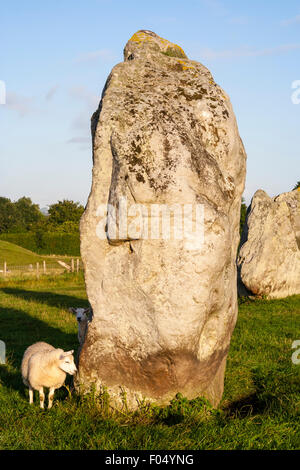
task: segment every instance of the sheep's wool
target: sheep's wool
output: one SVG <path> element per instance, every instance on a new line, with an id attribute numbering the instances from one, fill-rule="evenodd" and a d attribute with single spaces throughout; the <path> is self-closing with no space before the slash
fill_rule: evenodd
<path id="1" fill-rule="evenodd" d="M 94 383 L 99 388 L 105 386 L 116 405 L 126 399 L 129 407 L 134 408 L 142 398 L 164 404 L 178 392 L 190 398 L 204 394 L 214 405 L 221 400 L 226 358 L 237 316 L 236 255 L 239 238 L 239 222 L 241 198 L 244 188 L 246 156 L 228 96 L 214 81 L 209 71 L 199 63 L 188 59 L 181 48 L 149 31 L 137 31 L 124 48 L 124 62 L 114 67 L 106 83 L 99 108 L 92 118 L 93 150 L 93 183 L 87 207 L 81 221 L 81 247 L 88 297 L 94 313 L 80 356 L 77 383 L 88 388 Z M 162 212 L 161 227 L 157 224 Z"/>

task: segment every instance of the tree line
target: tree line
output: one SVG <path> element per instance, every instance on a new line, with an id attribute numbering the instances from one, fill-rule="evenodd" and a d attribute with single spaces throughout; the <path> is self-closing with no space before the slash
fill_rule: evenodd
<path id="1" fill-rule="evenodd" d="M 0 197 L 0 234 L 9 233 L 46 232 L 79 233 L 79 224 L 80 218 L 85 208 L 77 202 L 69 200 L 63 200 L 49 206 L 48 214 L 42 213 L 38 204 L 34 204 L 29 197 L 23 197 L 14 202 L 5 197 Z"/>
<path id="2" fill-rule="evenodd" d="M 36 253 L 50 255 L 50 254 L 80 256 L 80 247 L 79 224 L 80 218 L 85 208 L 77 202 L 69 200 L 58 201 L 57 203 L 50 205 L 46 214 L 40 210 L 39 205 L 35 204 L 27 197 L 23 197 L 13 203 L 9 198 L 0 197 L 0 239 L 23 247 Z"/>
<path id="3" fill-rule="evenodd" d="M 0 197 L 0 239 L 14 243 L 41 254 L 63 254 L 80 255 L 79 226 L 80 218 L 84 211 L 84 207 L 80 203 L 65 199 L 49 206 L 47 214 L 42 213 L 38 204 L 34 204 L 29 197 L 23 197 L 14 202 L 5 197 Z M 244 198 L 242 198 L 240 222 L 240 234 L 246 218 L 247 208 Z M 300 189 L 300 180 L 294 186 L 293 190 Z"/>

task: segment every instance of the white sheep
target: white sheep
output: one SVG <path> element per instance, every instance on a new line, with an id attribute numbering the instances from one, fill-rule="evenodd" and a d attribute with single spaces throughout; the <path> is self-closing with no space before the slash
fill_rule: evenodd
<path id="1" fill-rule="evenodd" d="M 78 324 L 78 340 L 81 346 L 83 343 L 87 332 L 88 326 L 89 322 L 90 323 L 92 316 L 92 310 L 89 306 L 89 308 L 69 308 L 70 312 L 76 315 L 76 319 Z"/>
<path id="2" fill-rule="evenodd" d="M 64 352 L 63 349 L 57 349 L 50 345 L 44 342 L 38 342 L 28 347 L 24 353 L 21 368 L 23 381 L 25 385 L 29 387 L 29 403 L 33 404 L 33 390 L 39 391 L 40 403 L 40 407 L 44 409 L 44 387 L 49 388 L 48 403 L 48 408 L 52 407 L 53 400 L 55 389 L 59 388 L 64 384 L 67 374 L 74 375 L 77 370 L 74 362 L 73 351 Z"/>

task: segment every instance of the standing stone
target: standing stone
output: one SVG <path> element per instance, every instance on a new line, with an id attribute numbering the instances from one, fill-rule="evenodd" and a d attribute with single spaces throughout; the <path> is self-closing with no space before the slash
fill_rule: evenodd
<path id="1" fill-rule="evenodd" d="M 236 256 L 239 239 L 239 225 L 241 198 L 244 188 L 246 156 L 228 96 L 214 81 L 209 71 L 198 62 L 189 60 L 181 48 L 149 31 L 137 31 L 128 42 L 124 50 L 124 62 L 114 67 L 106 83 L 99 108 L 92 118 L 93 152 L 93 183 L 87 206 L 81 222 L 81 248 L 88 297 L 94 313 L 80 357 L 77 383 L 88 387 L 94 383 L 100 389 L 105 386 L 115 404 L 121 406 L 125 393 L 128 406 L 134 409 L 142 398 L 166 404 L 178 391 L 190 398 L 204 394 L 215 406 L 222 397 L 225 365 L 232 332 L 237 319 Z M 151 227 L 159 220 L 152 210 L 158 204 L 185 211 L 194 210 L 184 221 L 187 227 L 189 221 L 197 222 L 197 208 L 204 209 L 204 243 L 200 247 L 201 233 L 197 232 L 194 237 L 151 237 Z M 129 223 L 136 222 L 126 230 L 122 217 L 127 203 Z M 182 228 L 177 212 L 172 225 Z M 137 204 L 142 205 L 139 220 L 137 216 Z"/>
<path id="2" fill-rule="evenodd" d="M 247 216 L 242 236 L 240 252 L 238 258 L 239 286 L 239 294 L 243 296 L 252 295 L 261 297 L 266 296 L 270 298 L 281 298 L 300 293 L 300 191 L 298 190 L 282 194 L 274 198 L 270 198 L 264 191 L 258 189 L 253 198 Z"/>

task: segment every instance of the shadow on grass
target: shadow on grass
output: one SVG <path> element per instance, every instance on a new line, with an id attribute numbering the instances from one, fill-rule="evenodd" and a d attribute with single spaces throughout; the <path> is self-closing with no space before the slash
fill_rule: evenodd
<path id="1" fill-rule="evenodd" d="M 34 301 L 54 307 L 66 309 L 70 307 L 88 307 L 88 300 L 69 295 L 58 294 L 51 292 L 37 291 L 33 291 L 10 287 L 1 288 L 1 291 L 9 295 L 15 296 L 23 300 L 28 301 Z"/>
<path id="2" fill-rule="evenodd" d="M 259 372 L 254 371 L 252 379 L 255 387 L 255 392 L 251 393 L 250 394 L 232 402 L 223 408 L 223 409 L 227 416 L 234 417 L 244 418 L 248 416 L 261 415 L 275 410 L 280 411 L 285 406 L 284 401 L 281 400 L 281 395 L 280 390 L 274 390 L 273 385 L 272 376 L 262 375 L 260 370 Z M 284 398 L 284 393 L 282 395 Z"/>
<path id="3" fill-rule="evenodd" d="M 21 371 L 12 367 L 13 366 L 0 365 L 0 383 L 8 389 L 6 390 L 14 390 L 23 398 L 27 401 L 29 401 L 29 391 L 28 387 L 24 385 L 22 378 Z M 64 401 L 68 396 L 68 390 L 64 386 L 55 391 L 55 399 L 60 401 Z M 71 376 L 67 375 L 65 382 L 65 385 L 69 387 L 69 389 L 73 389 L 73 382 Z M 34 403 L 39 404 L 38 392 L 34 390 Z M 46 403 L 48 403 L 48 390 L 44 389 L 46 396 Z"/>
<path id="4" fill-rule="evenodd" d="M 37 318 L 31 316 L 22 310 L 5 307 L 0 307 L 1 330 L 0 335 L 6 346 L 7 362 L 9 363 L 0 367 L 0 382 L 4 385 L 12 388 L 24 394 L 24 386 L 22 380 L 20 367 L 24 352 L 28 346 L 39 341 L 44 341 L 56 347 L 64 348 L 64 350 L 77 349 L 78 345 L 76 334 L 64 332 Z M 28 296 L 26 300 L 31 300 Z"/>
<path id="5" fill-rule="evenodd" d="M 7 387 L 15 390 L 22 393 L 25 397 L 24 389 L 24 385 L 22 381 L 21 373 L 18 370 L 14 369 L 10 366 L 4 365 L 0 365 L 0 383 Z"/>
<path id="6" fill-rule="evenodd" d="M 260 400 L 256 392 L 248 395 L 240 399 L 230 403 L 229 405 L 224 408 L 225 413 L 230 417 L 234 417 L 238 416 L 242 418 L 250 415 L 254 415 L 261 414 L 268 408 L 268 404 L 264 401 Z"/>

